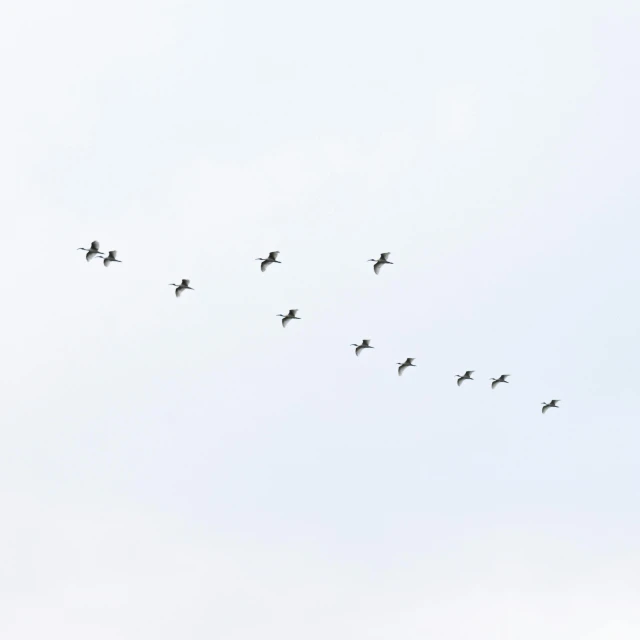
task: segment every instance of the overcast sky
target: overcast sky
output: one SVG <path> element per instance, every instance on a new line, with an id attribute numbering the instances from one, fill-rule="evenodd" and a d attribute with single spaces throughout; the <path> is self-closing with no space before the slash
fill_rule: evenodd
<path id="1" fill-rule="evenodd" d="M 5 2 L 0 14 L 0 145 L 3 288 L 0 383 L 0 636 L 7 640 L 176 640 L 354 640 L 635 640 L 640 637 L 639 386 L 639 118 L 640 5 L 635 0 L 442 2 L 129 0 Z M 124 261 L 107 269 L 75 250 L 94 240 Z M 375 276 L 368 260 L 386 250 L 394 263 Z M 282 262 L 261 274 L 257 259 L 276 249 Z M 193 289 L 177 300 L 168 283 L 190 277 Z M 283 329 L 276 315 L 292 308 L 303 318 Z M 350 344 L 365 338 L 376 347 L 356 358 Z M 417 367 L 398 377 L 395 363 L 414 356 Z M 474 368 L 476 380 L 457 388 L 454 375 Z M 510 372 L 511 382 L 491 391 L 489 378 Z M 541 402 L 560 397 L 560 409 L 541 414 Z"/>

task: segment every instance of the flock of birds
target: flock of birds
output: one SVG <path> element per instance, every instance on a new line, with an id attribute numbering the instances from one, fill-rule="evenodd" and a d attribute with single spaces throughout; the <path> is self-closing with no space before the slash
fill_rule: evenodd
<path id="1" fill-rule="evenodd" d="M 113 262 L 123 262 L 116 258 L 117 250 L 109 251 L 107 255 L 100 251 L 100 245 L 98 241 L 93 241 L 88 249 L 83 247 L 78 249 L 86 252 L 86 262 L 92 261 L 96 256 L 100 256 L 106 268 Z M 390 252 L 381 253 L 379 258 L 372 258 L 367 261 L 375 263 L 372 268 L 377 276 L 384 265 L 394 264 L 388 260 Z M 265 272 L 270 265 L 276 263 L 282 263 L 278 259 L 279 251 L 269 252 L 268 258 L 257 258 L 261 263 L 261 271 Z M 194 290 L 190 285 L 190 279 L 182 279 L 180 284 L 170 283 L 169 286 L 175 287 L 175 297 L 180 297 L 185 290 Z M 298 309 L 292 309 L 286 314 L 277 314 L 277 318 L 281 316 L 283 329 L 292 321 L 302 319 L 297 316 Z M 373 349 L 370 339 L 363 339 L 361 344 L 351 344 L 355 347 L 355 355 L 360 356 L 361 352 L 367 349 Z M 412 363 L 416 358 L 407 358 L 403 363 L 398 362 L 398 375 L 402 376 L 407 368 L 418 366 Z M 510 383 L 507 379 L 511 374 L 502 374 L 497 378 L 491 378 L 491 389 L 502 383 Z M 471 377 L 474 371 L 470 370 L 461 375 L 456 375 L 458 387 L 466 380 L 475 380 Z M 543 402 L 542 414 L 546 413 L 549 408 L 558 408 L 559 399 L 553 399 L 549 402 Z"/>

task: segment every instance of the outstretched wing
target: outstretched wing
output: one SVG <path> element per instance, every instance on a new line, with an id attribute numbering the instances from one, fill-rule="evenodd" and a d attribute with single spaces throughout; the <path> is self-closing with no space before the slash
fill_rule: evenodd
<path id="1" fill-rule="evenodd" d="M 282 322 L 283 328 L 285 328 L 291 320 L 291 318 L 287 316 L 288 317 L 283 317 Z"/>
<path id="2" fill-rule="evenodd" d="M 384 263 L 378 262 L 376 262 L 373 267 L 374 271 L 375 274 L 378 275 L 380 270 Z"/>
<path id="3" fill-rule="evenodd" d="M 558 401 L 559 402 L 561 401 L 558 399 L 553 399 L 550 404 L 555 405 L 557 405 Z"/>
<path id="4" fill-rule="evenodd" d="M 355 352 L 356 356 L 359 356 L 361 351 L 363 350 L 363 348 L 362 346 L 358 346 L 357 348 L 356 346 Z"/>
<path id="5" fill-rule="evenodd" d="M 97 255 L 98 255 L 97 253 L 93 251 L 89 251 L 86 256 L 86 258 L 87 262 L 91 261 Z"/>
<path id="6" fill-rule="evenodd" d="M 188 279 L 182 279 L 182 286 L 187 287 L 189 286 L 190 282 L 190 280 Z"/>
<path id="7" fill-rule="evenodd" d="M 103 260 L 104 265 L 105 267 L 109 267 L 111 260 L 111 258 L 109 257 L 105 257 Z"/>
<path id="8" fill-rule="evenodd" d="M 545 414 L 549 407 L 549 405 L 544 405 L 542 408 L 542 413 Z"/>
<path id="9" fill-rule="evenodd" d="M 466 376 L 464 377 L 469 377 L 475 372 L 473 371 L 466 371 L 464 375 Z"/>
<path id="10" fill-rule="evenodd" d="M 459 377 L 457 381 L 457 385 L 460 386 L 461 386 L 461 385 L 464 380 L 462 377 Z"/>
<path id="11" fill-rule="evenodd" d="M 91 249 L 94 251 L 99 251 L 99 246 L 100 246 L 98 241 L 93 241 L 91 244 Z"/>
<path id="12" fill-rule="evenodd" d="M 109 256 L 111 259 L 115 259 L 117 254 L 117 251 L 115 250 L 111 251 L 109 251 Z"/>
<path id="13" fill-rule="evenodd" d="M 398 371 L 398 375 L 401 376 L 402 376 L 403 372 L 405 368 L 405 365 L 403 364 L 399 366 Z"/>
<path id="14" fill-rule="evenodd" d="M 279 254 L 279 251 L 269 252 L 269 260 L 276 261 Z"/>
<path id="15" fill-rule="evenodd" d="M 264 272 L 265 272 L 267 268 L 271 263 L 270 261 L 266 260 L 261 263 L 261 271 Z"/>
<path id="16" fill-rule="evenodd" d="M 175 293 L 176 297 L 180 297 L 184 290 L 184 289 L 180 287 L 176 287 Z"/>
<path id="17" fill-rule="evenodd" d="M 295 317 L 297 315 L 298 309 L 291 309 L 289 312 L 289 314 L 290 316 Z"/>
<path id="18" fill-rule="evenodd" d="M 495 389 L 496 385 L 498 384 L 498 380 L 494 380 L 491 385 L 491 388 L 494 389 Z"/>
<path id="19" fill-rule="evenodd" d="M 370 340 L 371 339 L 363 339 L 363 341 L 362 341 L 364 346 L 369 346 Z"/>

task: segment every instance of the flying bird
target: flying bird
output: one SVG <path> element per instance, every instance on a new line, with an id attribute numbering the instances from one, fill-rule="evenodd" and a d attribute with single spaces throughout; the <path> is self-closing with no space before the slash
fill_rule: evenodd
<path id="1" fill-rule="evenodd" d="M 256 260 L 262 261 L 261 264 L 261 272 L 265 272 L 268 266 L 273 263 L 281 263 L 277 258 L 279 254 L 279 251 L 274 251 L 269 253 L 269 256 L 266 258 L 257 258 Z"/>
<path id="2" fill-rule="evenodd" d="M 548 403 L 541 403 L 544 405 L 542 409 L 542 413 L 544 414 L 550 408 L 559 408 L 557 404 L 557 403 L 561 401 L 557 399 L 553 399 Z"/>
<path id="3" fill-rule="evenodd" d="M 289 311 L 287 315 L 279 314 L 277 314 L 277 317 L 282 317 L 282 325 L 284 329 L 292 319 L 302 319 L 296 316 L 298 310 L 297 309 L 293 309 Z"/>
<path id="4" fill-rule="evenodd" d="M 498 378 L 491 378 L 492 382 L 491 387 L 493 389 L 500 383 L 510 383 L 505 379 L 511 375 L 509 374 L 503 374 Z"/>
<path id="5" fill-rule="evenodd" d="M 355 344 L 351 344 L 350 346 L 354 346 L 356 347 L 355 352 L 356 356 L 359 356 L 361 351 L 365 349 L 370 349 L 374 348 L 368 343 L 370 343 L 370 339 L 363 339 L 362 344 L 360 345 Z"/>
<path id="6" fill-rule="evenodd" d="M 114 250 L 113 251 L 109 251 L 109 252 L 108 256 L 103 259 L 104 267 L 108 267 L 111 262 L 123 262 L 117 259 L 116 258 L 117 252 L 118 251 Z"/>
<path id="7" fill-rule="evenodd" d="M 474 379 L 470 376 L 475 372 L 472 370 L 471 371 L 467 371 L 462 375 L 457 375 L 455 376 L 459 379 L 457 381 L 457 385 L 460 386 L 466 380 L 472 380 Z"/>
<path id="8" fill-rule="evenodd" d="M 86 257 L 87 262 L 91 261 L 96 255 L 105 255 L 99 251 L 99 241 L 93 241 L 89 249 L 83 248 L 78 248 L 78 250 L 82 250 L 87 252 Z"/>
<path id="9" fill-rule="evenodd" d="M 170 285 L 176 287 L 175 293 L 176 297 L 180 297 L 184 290 L 188 289 L 193 290 L 193 288 L 189 286 L 191 281 L 188 279 L 183 279 L 179 285 L 174 283 L 170 283 L 169 287 Z"/>
<path id="10" fill-rule="evenodd" d="M 380 258 L 376 259 L 371 259 L 367 260 L 375 262 L 373 269 L 375 274 L 378 275 L 380 270 L 383 265 L 388 264 L 394 264 L 387 260 L 391 252 L 387 252 L 385 253 L 381 253 Z"/>
<path id="11" fill-rule="evenodd" d="M 398 375 L 401 376 L 406 368 L 410 367 L 414 367 L 418 365 L 416 365 L 412 364 L 415 358 L 407 358 L 405 362 L 403 363 L 395 363 L 399 365 L 400 365 L 398 369 Z"/>

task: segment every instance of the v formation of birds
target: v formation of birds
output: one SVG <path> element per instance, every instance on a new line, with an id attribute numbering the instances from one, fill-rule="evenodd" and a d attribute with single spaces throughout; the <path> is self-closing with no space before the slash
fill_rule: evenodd
<path id="1" fill-rule="evenodd" d="M 86 253 L 86 261 L 90 262 L 98 255 L 106 268 L 113 262 L 123 262 L 116 258 L 117 254 L 116 250 L 109 251 L 106 257 L 100 250 L 100 245 L 98 241 L 93 241 L 89 248 L 78 248 Z M 372 258 L 367 262 L 374 262 L 373 269 L 377 276 L 384 265 L 394 264 L 388 260 L 390 252 L 380 253 L 380 258 Z M 282 264 L 278 259 L 280 251 L 273 251 L 265 258 L 255 258 L 261 262 L 261 271 L 265 272 L 269 266 L 275 263 Z M 194 290 L 190 285 L 190 279 L 182 279 L 179 284 L 172 283 L 168 285 L 175 287 L 175 297 L 180 297 L 185 290 Z M 282 325 L 285 329 L 291 320 L 301 320 L 297 315 L 298 309 L 290 309 L 287 314 L 276 314 L 282 318 Z M 374 348 L 370 343 L 371 339 L 363 339 L 361 344 L 351 344 L 355 349 L 355 355 L 359 356 L 363 351 Z M 418 366 L 413 363 L 415 358 L 411 357 L 402 362 L 398 362 L 398 375 L 402 376 L 406 369 Z M 491 389 L 495 389 L 500 383 L 509 384 L 508 378 L 511 374 L 502 374 L 497 378 L 491 378 Z M 468 370 L 464 374 L 455 376 L 459 387 L 467 380 L 472 381 L 474 370 Z M 551 402 L 542 402 L 542 415 L 552 408 L 558 408 L 559 399 L 552 399 Z"/>

